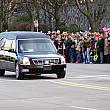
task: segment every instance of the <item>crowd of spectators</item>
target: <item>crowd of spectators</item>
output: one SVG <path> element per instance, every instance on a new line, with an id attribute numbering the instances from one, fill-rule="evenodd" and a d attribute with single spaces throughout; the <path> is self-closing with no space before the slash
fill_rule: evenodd
<path id="1" fill-rule="evenodd" d="M 86 64 L 101 63 L 110 63 L 110 30 L 108 29 L 103 29 L 99 32 L 93 32 L 95 33 L 87 32 L 80 32 L 72 33 L 62 32 L 62 34 L 59 30 L 50 32 L 51 31 L 48 31 L 48 35 L 51 39 L 60 53 L 65 57 L 67 63 L 81 63 Z"/>

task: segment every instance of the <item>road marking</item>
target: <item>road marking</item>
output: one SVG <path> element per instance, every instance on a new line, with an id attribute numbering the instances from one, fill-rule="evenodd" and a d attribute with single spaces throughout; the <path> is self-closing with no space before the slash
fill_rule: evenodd
<path id="1" fill-rule="evenodd" d="M 89 89 L 99 90 L 110 91 L 110 87 L 108 86 L 109 87 L 105 86 L 99 86 L 86 84 L 78 83 L 71 82 L 63 81 L 59 80 L 61 81 L 54 81 L 50 80 L 50 82 L 51 82 L 64 85 L 68 86 L 77 87 Z"/>
<path id="2" fill-rule="evenodd" d="M 80 76 L 68 77 L 68 79 L 110 79 L 110 75 L 78 75 Z"/>
<path id="3" fill-rule="evenodd" d="M 69 107 L 74 108 L 84 110 L 99 110 L 97 109 L 89 108 L 83 107 L 71 106 Z"/>

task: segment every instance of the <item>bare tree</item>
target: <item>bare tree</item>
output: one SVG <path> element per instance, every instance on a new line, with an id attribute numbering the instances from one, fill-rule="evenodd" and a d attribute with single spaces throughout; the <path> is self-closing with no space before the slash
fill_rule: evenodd
<path id="1" fill-rule="evenodd" d="M 49 6 L 52 11 L 50 11 L 55 20 L 55 26 L 56 30 L 59 28 L 60 18 L 59 12 L 61 7 L 67 4 L 68 2 L 68 0 L 47 0 L 47 2 Z"/>
<path id="2" fill-rule="evenodd" d="M 26 11 L 29 16 L 31 20 L 31 31 L 32 31 L 36 30 L 34 29 L 35 25 L 34 27 L 34 22 L 37 18 L 37 21 L 39 16 L 38 14 L 40 9 L 40 3 L 44 2 L 42 1 L 44 0 L 22 0 L 22 2 L 18 2 L 21 4 L 24 3 L 26 8 Z M 36 15 L 37 15 L 37 16 L 36 17 Z"/>
<path id="3" fill-rule="evenodd" d="M 96 31 L 99 27 L 102 21 L 105 16 L 109 2 L 110 2 L 109 0 L 75 0 L 76 2 L 76 4 L 79 10 L 83 15 L 87 17 L 89 25 L 90 25 L 91 29 L 92 32 Z"/>
<path id="4" fill-rule="evenodd" d="M 49 16 L 47 17 L 50 19 L 51 19 L 50 17 L 51 15 L 54 20 L 55 20 L 55 24 L 56 30 L 57 30 L 59 26 L 60 18 L 59 12 L 61 7 L 68 3 L 68 0 L 23 0 L 26 5 L 27 11 L 27 12 L 32 20 L 32 29 L 31 29 L 33 32 L 34 28 L 34 23 L 33 22 L 36 18 L 36 13 L 37 15 L 37 19 L 39 19 L 39 14 L 38 14 L 41 9 L 45 11 L 45 17 Z M 45 26 L 46 24 L 46 17 L 45 19 Z"/>
<path id="5" fill-rule="evenodd" d="M 16 0 L 0 0 L 0 32 L 5 31 L 4 26 L 4 25 L 7 21 L 7 20 L 11 15 L 14 10 L 14 8 L 16 4 Z"/>

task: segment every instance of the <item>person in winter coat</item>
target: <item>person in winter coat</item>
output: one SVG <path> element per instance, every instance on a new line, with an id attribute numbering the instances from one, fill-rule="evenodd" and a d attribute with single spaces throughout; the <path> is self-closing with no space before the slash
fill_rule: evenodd
<path id="1" fill-rule="evenodd" d="M 64 41 L 65 47 L 65 52 L 66 62 L 69 63 L 70 63 L 69 50 L 71 47 L 72 43 L 71 36 L 68 35 L 66 40 Z"/>
<path id="2" fill-rule="evenodd" d="M 86 63 L 90 63 L 90 36 L 86 36 L 88 37 L 84 40 L 86 47 L 86 51 L 87 59 Z"/>
<path id="3" fill-rule="evenodd" d="M 104 61 L 104 37 L 102 33 L 101 36 L 101 37 L 98 44 L 99 48 L 100 56 L 100 63 L 103 63 Z"/>
<path id="4" fill-rule="evenodd" d="M 70 62 L 73 63 L 75 62 L 76 50 L 74 45 L 72 45 L 69 51 Z"/>
<path id="5" fill-rule="evenodd" d="M 108 39 L 108 35 L 106 34 L 104 42 L 104 51 L 105 63 L 109 63 L 109 52 L 108 54 L 109 50 L 108 43 L 109 45 Z"/>
<path id="6" fill-rule="evenodd" d="M 110 63 L 110 36 L 109 34 L 108 41 L 108 63 Z"/>

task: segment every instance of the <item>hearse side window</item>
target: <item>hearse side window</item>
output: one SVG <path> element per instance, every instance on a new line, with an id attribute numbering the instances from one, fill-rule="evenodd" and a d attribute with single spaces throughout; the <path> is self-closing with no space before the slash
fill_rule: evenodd
<path id="1" fill-rule="evenodd" d="M 11 49 L 15 50 L 15 41 L 13 40 L 5 39 L 3 46 L 0 48 L 3 50 L 7 50 Z"/>

